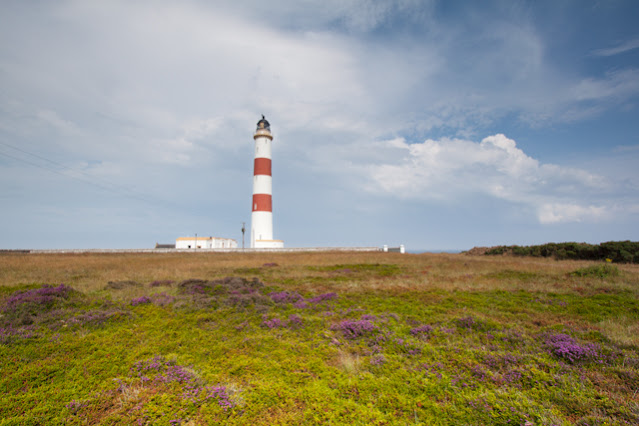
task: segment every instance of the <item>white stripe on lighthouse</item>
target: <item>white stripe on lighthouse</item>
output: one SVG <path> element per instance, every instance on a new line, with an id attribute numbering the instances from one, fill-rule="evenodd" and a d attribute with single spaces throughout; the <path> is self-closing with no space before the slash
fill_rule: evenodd
<path id="1" fill-rule="evenodd" d="M 272 180 L 271 176 L 260 175 L 256 175 L 253 180 L 254 184 L 253 185 L 253 194 L 272 194 Z"/>

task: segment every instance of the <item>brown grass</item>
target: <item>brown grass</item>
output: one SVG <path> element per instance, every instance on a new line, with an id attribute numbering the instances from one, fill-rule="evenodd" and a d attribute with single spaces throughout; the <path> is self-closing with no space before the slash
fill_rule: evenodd
<path id="1" fill-rule="evenodd" d="M 499 256 L 472 256 L 461 254 L 409 254 L 357 252 L 305 252 L 301 253 L 176 253 L 102 254 L 0 254 L 0 287 L 35 283 L 66 284 L 85 292 L 101 291 L 111 281 L 133 281 L 143 284 L 142 289 L 155 280 L 172 280 L 177 282 L 190 278 L 214 279 L 231 275 L 257 276 L 268 284 L 275 284 L 285 288 L 294 285 L 298 291 L 339 291 L 343 292 L 382 291 L 394 293 L 434 289 L 452 291 L 522 290 L 540 292 L 591 294 L 627 290 L 639 296 L 639 265 L 620 265 L 622 275 L 605 279 L 568 276 L 569 272 L 595 263 L 583 261 L 558 261 L 546 259 Z M 359 264 L 389 264 L 398 266 L 397 272 L 388 276 L 376 275 L 374 271 L 332 271 L 321 267 Z M 126 297 L 137 294 L 132 287 Z M 272 263 L 277 266 L 263 266 Z"/>

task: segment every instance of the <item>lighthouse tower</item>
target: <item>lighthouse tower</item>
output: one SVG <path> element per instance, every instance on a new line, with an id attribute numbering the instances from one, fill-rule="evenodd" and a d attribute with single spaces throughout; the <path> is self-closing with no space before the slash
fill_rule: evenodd
<path id="1" fill-rule="evenodd" d="M 252 207 L 251 228 L 250 242 L 251 240 L 251 248 L 283 248 L 283 241 L 273 239 L 272 191 L 272 178 L 271 143 L 273 138 L 270 131 L 270 124 L 262 114 L 262 118 L 257 124 L 257 128 L 254 136 L 255 150 Z"/>

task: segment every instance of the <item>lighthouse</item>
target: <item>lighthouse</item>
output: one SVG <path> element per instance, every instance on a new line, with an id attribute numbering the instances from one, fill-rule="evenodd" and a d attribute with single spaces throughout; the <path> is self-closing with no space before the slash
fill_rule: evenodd
<path id="1" fill-rule="evenodd" d="M 251 248 L 283 248 L 283 241 L 273 239 L 272 186 L 272 174 L 271 145 L 273 137 L 270 131 L 270 124 L 262 114 L 262 119 L 258 121 L 257 128 L 253 137 L 255 144 L 254 170 L 252 204 L 251 229 L 250 242 L 251 240 Z"/>

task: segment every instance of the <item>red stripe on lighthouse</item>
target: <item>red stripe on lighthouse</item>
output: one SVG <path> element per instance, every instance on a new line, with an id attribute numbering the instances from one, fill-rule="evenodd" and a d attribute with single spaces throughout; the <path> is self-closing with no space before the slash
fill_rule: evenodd
<path id="1" fill-rule="evenodd" d="M 253 206 L 252 211 L 259 211 L 272 212 L 272 196 L 269 194 L 253 194 Z"/>
<path id="2" fill-rule="evenodd" d="M 261 175 L 266 175 L 271 176 L 271 167 L 272 163 L 271 159 L 267 158 L 259 157 L 260 158 L 255 158 L 254 163 L 254 176 Z"/>

